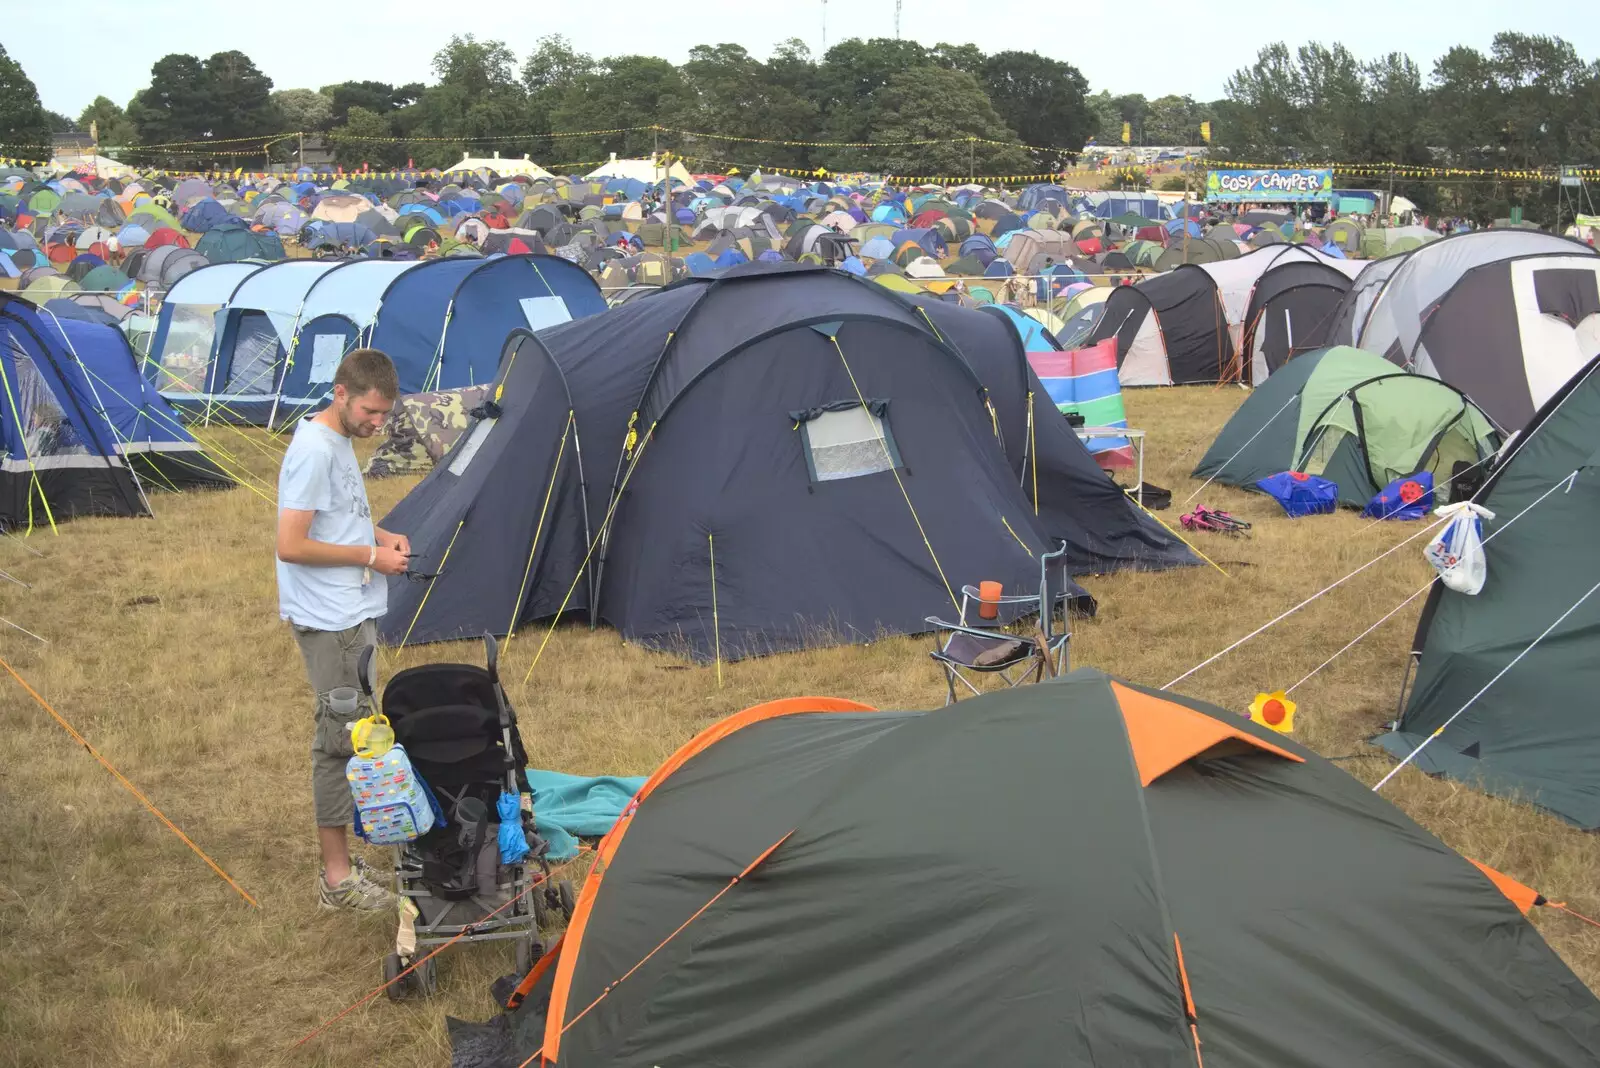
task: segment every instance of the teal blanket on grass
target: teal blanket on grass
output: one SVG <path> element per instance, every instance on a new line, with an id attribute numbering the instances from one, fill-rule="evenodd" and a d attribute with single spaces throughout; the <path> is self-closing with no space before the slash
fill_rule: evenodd
<path id="1" fill-rule="evenodd" d="M 532 794 L 537 833 L 550 845 L 548 859 L 553 862 L 564 861 L 578 855 L 578 837 L 599 837 L 609 832 L 629 802 L 646 781 L 646 777 L 588 777 L 531 769 L 525 775 Z"/>

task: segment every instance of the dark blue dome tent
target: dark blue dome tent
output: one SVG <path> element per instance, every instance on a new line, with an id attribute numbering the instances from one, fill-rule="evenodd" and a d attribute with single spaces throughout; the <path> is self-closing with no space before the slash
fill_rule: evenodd
<path id="1" fill-rule="evenodd" d="M 232 481 L 206 455 L 140 373 L 136 358 L 124 335 L 114 327 L 54 315 L 21 298 L 0 294 L 0 529 L 36 526 L 82 515 L 149 515 L 146 489 L 232 485 Z"/>
<path id="2" fill-rule="evenodd" d="M 392 582 L 383 638 L 399 644 L 507 632 L 533 620 L 579 610 L 647 646 L 727 659 L 926 629 L 925 616 L 952 611 L 952 591 L 987 578 L 1019 591 L 1038 585 L 1038 555 L 1065 538 L 1078 571 L 1195 564 L 1186 546 L 1142 514 L 1099 471 L 1028 369 L 1019 340 L 1004 322 L 958 306 L 918 307 L 881 287 L 842 272 L 794 265 L 754 265 L 683 282 L 593 317 L 509 339 L 492 408 L 475 421 L 452 453 L 383 520 L 384 528 L 407 534 L 432 583 Z"/>
<path id="3" fill-rule="evenodd" d="M 384 351 L 396 362 L 403 394 L 493 382 L 505 339 L 517 327 L 537 329 L 605 311 L 605 298 L 591 275 L 564 258 L 537 254 L 518 254 L 479 259 L 442 259 L 425 261 L 394 279 L 383 293 L 366 343 Z"/>

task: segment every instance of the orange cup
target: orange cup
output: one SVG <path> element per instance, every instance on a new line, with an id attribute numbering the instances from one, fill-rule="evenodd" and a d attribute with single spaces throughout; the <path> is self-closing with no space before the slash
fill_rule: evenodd
<path id="1" fill-rule="evenodd" d="M 979 587 L 980 600 L 979 609 L 979 616 L 984 619 L 993 620 L 998 618 L 999 601 L 1003 591 L 1002 583 L 998 581 L 986 580 L 980 582 Z"/>

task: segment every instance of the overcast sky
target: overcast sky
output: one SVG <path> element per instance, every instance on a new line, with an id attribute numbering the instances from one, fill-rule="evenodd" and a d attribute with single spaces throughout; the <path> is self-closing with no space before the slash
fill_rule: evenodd
<path id="1" fill-rule="evenodd" d="M 706 0 L 660 6 L 670 12 L 665 30 L 651 26 L 648 5 L 562 4 L 563 19 L 541 19 L 539 7 L 496 14 L 495 5 L 464 4 L 441 21 L 436 1 L 400 0 L 372 7 L 336 4 L 325 23 L 314 6 L 296 10 L 248 5 L 197 6 L 189 0 L 147 0 L 131 7 L 123 0 L 69 0 L 72 27 L 93 28 L 88 37 L 63 30 L 61 7 L 27 0 L 7 6 L 0 41 L 36 83 L 45 107 L 75 117 L 98 94 L 122 104 L 147 83 L 151 64 L 168 52 L 180 50 L 202 57 L 234 47 L 249 54 L 279 89 L 370 79 L 396 84 L 431 80 L 430 57 L 453 31 L 506 40 L 521 60 L 542 34 L 559 28 L 579 50 L 598 56 L 628 52 L 652 53 L 680 63 L 694 44 L 736 41 L 764 59 L 775 42 L 796 36 L 821 53 L 824 5 L 818 0 L 752 6 L 747 0 Z M 1406 51 L 1428 72 L 1434 59 L 1456 43 L 1487 49 L 1495 32 L 1506 29 L 1567 37 L 1587 61 L 1600 57 L 1600 18 L 1577 13 L 1594 2 L 1531 5 L 1500 0 L 1420 0 L 1362 5 L 1207 5 L 1159 0 L 1081 0 L 1004 4 L 967 0 L 904 0 L 901 33 L 927 44 L 972 42 L 987 52 L 1026 48 L 1071 62 L 1085 74 L 1093 91 L 1218 98 L 1228 77 L 1271 41 L 1341 40 L 1363 59 L 1394 50 Z M 827 6 L 827 41 L 894 35 L 894 0 L 836 0 Z"/>

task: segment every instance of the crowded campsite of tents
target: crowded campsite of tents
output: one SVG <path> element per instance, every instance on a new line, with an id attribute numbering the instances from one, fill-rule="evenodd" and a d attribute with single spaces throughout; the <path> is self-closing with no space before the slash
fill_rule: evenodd
<path id="1" fill-rule="evenodd" d="M 1309 144 L 1245 164 L 1242 70 L 1220 112 L 1189 104 L 1188 145 L 1151 147 L 1152 107 L 1048 150 L 1023 124 L 920 135 L 911 83 L 889 76 L 904 124 L 704 133 L 663 114 L 582 130 L 552 109 L 526 139 L 491 88 L 452 99 L 483 128 L 471 137 L 416 123 L 417 96 L 320 93 L 341 114 L 295 131 L 158 144 L 130 118 L 157 106 L 154 86 L 80 142 L 28 151 L 0 107 L 0 670 L 11 837 L 0 873 L 6 1044 L 20 1064 L 387 1064 L 485 1068 L 1091 1065 L 1215 1068 L 1600 1068 L 1600 574 L 1590 538 L 1600 518 L 1600 167 L 1456 157 L 1412 145 L 1390 162 L 1335 163 Z M 932 85 L 1020 85 L 1030 52 L 964 59 L 905 41 Z M 683 68 L 710 99 L 704 46 Z"/>

